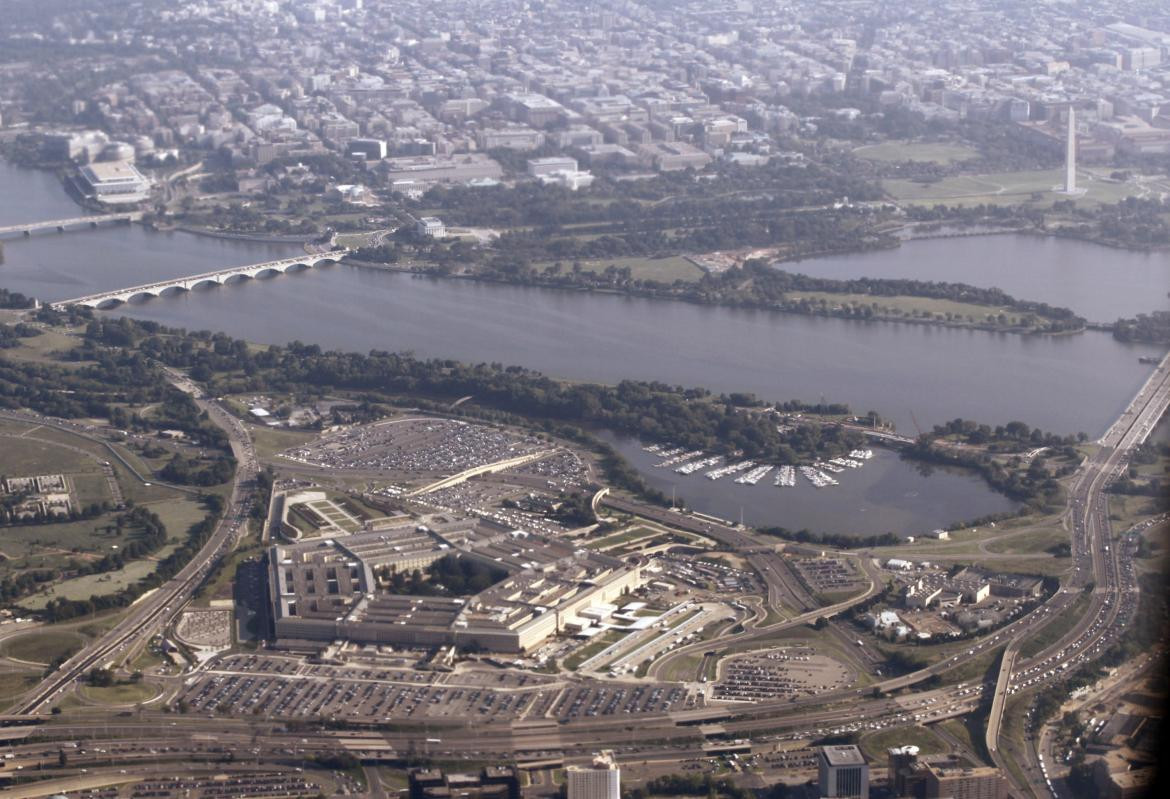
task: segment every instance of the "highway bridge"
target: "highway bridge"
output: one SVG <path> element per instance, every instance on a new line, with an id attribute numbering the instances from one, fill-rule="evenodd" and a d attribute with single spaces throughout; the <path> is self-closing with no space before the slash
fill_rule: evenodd
<path id="1" fill-rule="evenodd" d="M 96 228 L 103 224 L 126 223 L 141 221 L 143 213 L 139 211 L 126 212 L 87 216 L 29 223 L 0 227 L 0 236 L 11 235 L 18 235 L 31 236 L 34 232 L 53 230 L 60 232 L 77 228 Z"/>
<path id="2" fill-rule="evenodd" d="M 109 304 L 124 303 L 139 297 L 157 297 L 168 291 L 189 291 L 200 285 L 223 284 L 236 279 L 254 278 L 266 274 L 280 274 L 299 268 L 310 268 L 322 262 L 334 263 L 351 251 L 347 249 L 341 249 L 326 252 L 300 255 L 285 259 L 235 267 L 154 282 L 131 287 L 96 293 L 53 303 L 52 307 L 59 310 L 75 305 L 96 308 Z"/>

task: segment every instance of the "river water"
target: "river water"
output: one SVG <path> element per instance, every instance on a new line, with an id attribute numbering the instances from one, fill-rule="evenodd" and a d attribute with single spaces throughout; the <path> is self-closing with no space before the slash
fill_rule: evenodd
<path id="1" fill-rule="evenodd" d="M 1160 354 L 1159 348 L 1118 343 L 1105 333 L 1035 337 L 894 323 L 841 320 L 607 295 L 429 278 L 337 265 L 156 298 L 106 311 L 191 329 L 213 329 L 266 344 L 298 340 L 346 350 L 409 350 L 421 356 L 524 365 L 557 377 L 613 383 L 630 377 L 722 391 L 748 391 L 770 400 L 845 401 L 857 412 L 876 410 L 907 433 L 959 416 L 999 425 L 1015 419 L 1055 432 L 1101 434 L 1126 405 L 1150 371 L 1137 357 Z M 898 250 L 805 262 L 796 268 L 813 274 L 921 277 L 998 286 L 1023 298 L 1065 304 L 1093 319 L 1153 310 L 1170 280 L 1170 259 L 1116 251 L 1076 242 L 1005 236 L 910 242 Z M 296 253 L 295 246 L 241 242 L 123 227 L 6 240 L 0 286 L 51 301 Z M 1004 500 L 966 476 L 939 472 L 925 479 L 898 458 L 884 455 L 849 477 L 857 489 L 779 489 L 756 520 L 794 528 L 910 531 L 1003 509 Z M 78 212 L 53 176 L 0 164 L 0 225 L 64 217 Z M 737 516 L 740 503 L 733 489 L 702 500 L 713 514 Z M 692 487 L 684 493 L 700 510 L 700 494 Z"/>
<path id="2" fill-rule="evenodd" d="M 963 282 L 982 287 L 996 287 L 1019 299 L 1034 300 L 1069 308 L 1088 320 L 1102 323 L 1170 307 L 1170 257 L 1166 252 L 1144 253 L 1119 250 L 1068 239 L 1023 235 L 997 235 L 932 239 L 911 242 L 898 249 L 820 258 L 781 265 L 786 270 L 827 278 L 846 279 L 866 277 Z"/>

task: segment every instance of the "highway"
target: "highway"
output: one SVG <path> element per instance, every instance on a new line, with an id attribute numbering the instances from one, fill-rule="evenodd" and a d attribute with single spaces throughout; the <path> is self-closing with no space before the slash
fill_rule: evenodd
<path id="1" fill-rule="evenodd" d="M 1003 748 L 999 718 L 1010 694 L 1058 683 L 1063 673 L 1097 656 L 1118 639 L 1136 604 L 1131 545 L 1112 544 L 1105 487 L 1126 465 L 1132 449 L 1144 440 L 1170 401 L 1170 373 L 1164 360 L 1153 379 L 1135 399 L 1125 423 L 1105 437 L 1116 445 L 1103 446 L 1084 463 L 1070 485 L 1068 517 L 1075 565 L 1069 583 L 1030 613 L 935 664 L 863 689 L 845 689 L 815 696 L 741 704 L 723 704 L 664 714 L 550 719 L 442 722 L 395 718 L 393 729 L 350 721 L 350 729 L 301 733 L 264 718 L 182 717 L 150 711 L 118 721 L 113 732 L 108 719 L 50 717 L 36 730 L 45 760 L 56 757 L 61 740 L 98 740 L 130 746 L 135 738 L 173 747 L 176 759 L 208 751 L 207 735 L 219 746 L 255 748 L 270 758 L 283 751 L 325 752 L 344 747 L 359 751 L 375 737 L 387 751 L 413 752 L 421 733 L 439 738 L 431 754 L 512 756 L 521 752 L 557 752 L 580 757 L 599 747 L 616 747 L 631 756 L 702 751 L 701 723 L 719 722 L 728 734 L 758 741 L 807 739 L 869 728 L 931 722 L 973 712 L 989 693 L 999 716 L 989 723 L 989 744 L 998 757 L 1026 757 Z M 174 618 L 219 557 L 229 550 L 246 508 L 257 466 L 244 426 L 177 373 L 170 374 L 173 383 L 189 393 L 229 435 L 240 466 L 226 518 L 196 558 L 173 581 L 141 601 L 110 633 L 66 663 L 18 706 L 15 716 L 41 713 L 85 671 L 159 631 Z M 603 504 L 706 535 L 758 558 L 775 557 L 775 549 L 736 527 L 607 495 Z M 977 657 L 1010 646 L 998 680 L 933 688 L 921 684 Z M 1052 644 L 1028 658 L 1020 655 L 1021 646 L 1070 607 L 1091 583 L 1089 610 Z M 868 591 L 841 604 L 808 612 L 766 628 L 753 628 L 726 640 L 750 640 L 836 613 L 871 595 L 879 586 L 873 579 Z M 1030 775 L 1028 788 L 1039 790 Z M 710 648 L 709 641 L 691 648 Z"/>
<path id="2" fill-rule="evenodd" d="M 167 584 L 139 599 L 122 620 L 96 642 L 76 653 L 18 704 L 14 712 L 25 715 L 39 712 L 70 688 L 74 682 L 92 668 L 107 664 L 122 652 L 148 640 L 174 621 L 221 558 L 235 546 L 238 531 L 245 520 L 253 495 L 253 486 L 258 467 L 249 435 L 241 422 L 215 402 L 203 398 L 201 390 L 179 373 L 168 369 L 172 384 L 194 397 L 201 410 L 207 411 L 210 419 L 227 432 L 237 467 L 230 498 L 219 525 L 195 557 Z"/>
<path id="3" fill-rule="evenodd" d="M 1067 520 L 1071 527 L 1074 570 L 1067 588 L 1092 590 L 1088 612 L 1062 637 L 1033 657 L 1020 661 L 1017 672 L 1015 645 L 1024 640 L 1021 635 L 1006 654 L 995 689 L 987 730 L 987 749 L 1000 766 L 1005 755 L 999 741 L 1003 712 L 1009 695 L 1029 686 L 1059 678 L 1061 673 L 1088 659 L 1088 654 L 1099 654 L 1107 643 L 1112 643 L 1136 610 L 1137 592 L 1132 563 L 1122 564 L 1120 558 L 1133 556 L 1124 545 L 1111 545 L 1112 535 L 1106 490 L 1110 482 L 1124 473 L 1133 450 L 1145 441 L 1170 404 L 1170 355 L 1166 355 L 1115 424 L 1100 440 L 1100 449 L 1087 460 L 1071 485 Z M 1045 795 L 1048 791 L 1036 762 L 1026 762 L 1036 754 L 1034 750 L 1015 754 L 1026 768 L 1032 794 Z M 1071 602 L 1072 593 L 1066 590 L 1057 595 L 1069 597 L 1064 604 Z M 1039 610 L 1050 620 L 1057 615 L 1043 609 Z"/>

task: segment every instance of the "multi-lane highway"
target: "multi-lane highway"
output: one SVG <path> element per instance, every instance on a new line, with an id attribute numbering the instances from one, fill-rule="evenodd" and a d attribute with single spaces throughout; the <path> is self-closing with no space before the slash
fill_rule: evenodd
<path id="1" fill-rule="evenodd" d="M 804 738 L 906 724 L 926 723 L 974 711 L 988 694 L 1000 714 L 1011 693 L 1055 683 L 1062 674 L 1100 654 L 1116 639 L 1136 607 L 1131 546 L 1112 542 L 1105 488 L 1127 463 L 1132 449 L 1144 440 L 1170 401 L 1170 370 L 1165 360 L 1125 415 L 1126 422 L 1110 430 L 1105 444 L 1084 464 L 1070 486 L 1068 522 L 1074 550 L 1074 570 L 1065 587 L 1032 612 L 933 665 L 862 690 L 840 690 L 812 697 L 704 707 L 672 713 L 551 720 L 434 723 L 402 719 L 393 730 L 374 724 L 304 737 L 257 719 L 185 717 L 177 727 L 173 716 L 150 712 L 124 721 L 113 735 L 105 721 L 52 719 L 37 730 L 46 740 L 95 739 L 110 741 L 143 736 L 165 744 L 180 756 L 209 749 L 200 736 L 214 735 L 216 746 L 248 745 L 270 755 L 292 748 L 305 753 L 346 748 L 360 753 L 373 737 L 385 751 L 411 752 L 423 728 L 435 737 L 432 754 L 513 756 L 517 753 L 556 752 L 580 757 L 601 746 L 622 747 L 632 755 L 703 750 L 702 722 L 719 722 L 727 734 L 756 740 Z M 43 710 L 89 667 L 111 659 L 121 650 L 168 625 L 217 561 L 231 546 L 249 499 L 248 485 L 257 467 L 244 426 L 215 403 L 199 397 L 198 402 L 229 435 L 240 467 L 228 514 L 204 549 L 173 581 L 143 600 L 108 635 L 70 660 L 18 707 L 18 715 L 33 714 Z M 698 532 L 766 560 L 775 550 L 743 529 L 608 496 L 605 504 Z M 922 687 L 927 680 L 1008 645 L 1009 659 L 998 680 L 933 688 Z M 1068 611 L 1091 583 L 1088 611 L 1043 651 L 1023 658 L 1019 646 Z M 877 591 L 877 580 L 866 593 L 838 606 L 808 612 L 767 628 L 749 629 L 740 635 L 746 640 L 836 612 Z M 198 396 L 198 388 L 174 374 L 175 384 Z M 1007 755 L 998 734 L 990 737 L 997 755 Z"/>
<path id="2" fill-rule="evenodd" d="M 72 686 L 77 679 L 95 666 L 101 666 L 115 659 L 122 653 L 149 639 L 172 623 L 225 554 L 235 545 L 238 531 L 245 520 L 252 496 L 257 464 L 250 437 L 241 422 L 217 403 L 203 398 L 201 390 L 181 374 L 169 371 L 173 385 L 194 397 L 201 410 L 206 411 L 212 421 L 227 432 L 237 467 L 230 498 L 220 523 L 196 556 L 168 583 L 139 599 L 123 619 L 102 637 L 70 658 L 17 705 L 15 713 L 32 714 L 43 710 Z"/>

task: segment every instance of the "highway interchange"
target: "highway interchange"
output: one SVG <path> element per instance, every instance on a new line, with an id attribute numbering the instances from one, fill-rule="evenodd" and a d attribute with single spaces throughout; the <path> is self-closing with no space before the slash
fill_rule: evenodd
<path id="1" fill-rule="evenodd" d="M 168 627 L 222 557 L 230 551 L 252 502 L 258 463 L 243 423 L 179 374 L 172 372 L 172 383 L 191 394 L 216 423 L 228 432 L 239 467 L 224 518 L 195 558 L 173 580 L 141 599 L 111 631 L 68 660 L 0 720 L 13 725 L 36 719 L 38 727 L 9 727 L 15 763 L 54 770 L 63 741 L 84 741 L 86 754 L 70 757 L 76 766 L 214 758 L 226 748 L 275 763 L 343 749 L 374 760 L 418 751 L 421 733 L 429 756 L 582 759 L 600 747 L 613 747 L 630 760 L 650 759 L 668 753 L 679 760 L 703 756 L 715 744 L 704 735 L 718 724 L 719 740 L 744 739 L 758 745 L 933 721 L 972 713 L 991 697 L 987 745 L 997 763 L 1014 757 L 1019 767 L 1004 772 L 1035 796 L 1049 795 L 1032 750 L 1018 753 L 1003 745 L 999 717 L 1010 695 L 1057 683 L 1065 672 L 1100 655 L 1116 641 L 1136 611 L 1137 593 L 1133 564 L 1134 538 L 1113 541 L 1105 487 L 1125 469 L 1134 447 L 1143 442 L 1170 402 L 1170 360 L 1168 356 L 1071 482 L 1067 515 L 1075 566 L 1063 586 L 1036 609 L 942 661 L 862 689 L 844 689 L 812 697 L 704 707 L 626 717 L 507 720 L 480 723 L 395 720 L 394 725 L 352 725 L 352 729 L 314 730 L 311 735 L 265 718 L 182 716 L 143 708 L 111 727 L 110 720 L 48 716 L 49 707 L 92 667 L 113 661 Z M 707 535 L 746 555 L 768 583 L 771 603 L 790 588 L 770 585 L 775 548 L 739 528 L 610 496 L 604 505 Z M 728 641 L 750 641 L 842 611 L 880 590 L 871 566 L 865 565 L 869 590 L 839 605 L 807 611 L 766 628 L 750 627 Z M 1091 591 L 1087 612 L 1049 646 L 1030 657 L 1019 657 L 1019 646 L 1055 620 L 1086 590 Z M 938 679 L 968 660 L 1006 647 L 1008 667 L 983 680 L 939 686 Z M 21 734 L 36 729 L 38 743 L 19 744 Z"/>

